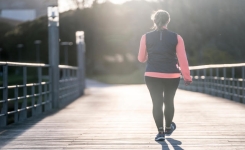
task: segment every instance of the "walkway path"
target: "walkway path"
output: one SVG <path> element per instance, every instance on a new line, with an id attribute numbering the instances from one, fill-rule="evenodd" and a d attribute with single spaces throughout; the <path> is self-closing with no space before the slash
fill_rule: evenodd
<path id="1" fill-rule="evenodd" d="M 0 150 L 15 149 L 48 149 L 52 150 L 61 149 L 85 149 L 90 150 L 107 149 L 122 149 L 131 150 L 135 149 L 142 150 L 167 150 L 171 149 L 180 150 L 245 150 L 245 105 L 228 100 L 203 94 L 180 90 L 178 90 L 175 100 L 176 108 L 176 112 L 174 120 L 177 125 L 177 129 L 171 137 L 167 138 L 165 142 L 158 143 L 153 140 L 156 134 L 155 126 L 151 112 L 151 98 L 145 85 L 109 85 L 98 83 L 87 79 L 87 88 L 84 96 L 78 99 L 63 109 L 58 111 L 54 111 L 34 119 L 31 119 L 23 123 L 11 125 L 0 130 Z"/>

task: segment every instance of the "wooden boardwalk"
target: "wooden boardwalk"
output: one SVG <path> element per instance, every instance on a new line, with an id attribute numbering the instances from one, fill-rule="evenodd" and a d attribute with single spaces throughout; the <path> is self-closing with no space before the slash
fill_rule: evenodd
<path id="1" fill-rule="evenodd" d="M 151 111 L 152 106 L 150 96 L 145 85 L 109 85 L 98 83 L 87 79 L 87 88 L 84 96 L 78 99 L 63 109 L 47 113 L 34 119 L 30 119 L 23 123 L 16 124 L 0 129 L 0 150 L 15 149 L 48 149 L 52 150 L 61 149 L 85 149 L 90 150 L 107 149 L 146 150 L 183 150 L 245 150 L 245 105 L 228 100 L 203 94 L 180 90 L 178 90 L 175 99 L 176 112 L 174 119 L 177 125 L 177 129 L 171 137 L 167 137 L 166 142 L 155 142 L 154 138 L 157 133 Z"/>

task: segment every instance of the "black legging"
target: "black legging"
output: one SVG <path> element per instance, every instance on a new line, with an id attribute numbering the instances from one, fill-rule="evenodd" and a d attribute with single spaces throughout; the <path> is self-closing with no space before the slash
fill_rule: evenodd
<path id="1" fill-rule="evenodd" d="M 163 131 L 163 114 L 162 107 L 164 102 L 165 107 L 164 108 L 164 112 L 166 127 L 170 127 L 171 123 L 173 119 L 174 113 L 174 97 L 179 84 L 180 78 L 157 78 L 153 77 L 145 76 L 145 82 L 150 93 L 152 99 L 153 107 L 153 115 L 158 131 Z M 163 95 L 164 92 L 164 97 Z"/>

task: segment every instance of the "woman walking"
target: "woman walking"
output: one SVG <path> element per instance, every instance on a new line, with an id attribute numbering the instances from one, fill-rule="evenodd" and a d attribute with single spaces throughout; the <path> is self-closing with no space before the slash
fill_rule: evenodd
<path id="1" fill-rule="evenodd" d="M 168 12 L 163 10 L 159 10 L 152 15 L 152 19 L 154 23 L 154 31 L 149 32 L 143 35 L 140 42 L 140 46 L 138 56 L 138 60 L 143 63 L 147 62 L 146 68 L 144 76 L 145 82 L 150 94 L 152 100 L 153 106 L 153 116 L 158 130 L 158 134 L 156 135 L 155 140 L 158 141 L 165 140 L 165 135 L 169 137 L 176 128 L 176 124 L 172 122 L 174 114 L 174 99 L 175 93 L 178 87 L 180 79 L 180 69 L 186 85 L 189 85 L 192 81 L 190 74 L 188 63 L 185 50 L 184 42 L 181 36 L 175 33 L 168 30 L 167 26 L 170 21 L 170 16 Z M 163 113 L 165 120 L 165 129 L 164 131 L 163 118 Z M 164 114 L 162 109 L 164 103 Z"/>

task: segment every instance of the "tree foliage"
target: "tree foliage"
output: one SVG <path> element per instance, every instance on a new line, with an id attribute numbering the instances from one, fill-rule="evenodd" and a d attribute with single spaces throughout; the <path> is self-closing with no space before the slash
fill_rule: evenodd
<path id="1" fill-rule="evenodd" d="M 9 31 L 13 29 L 13 26 L 9 24 L 4 22 L 0 22 L 0 41 L 3 41 L 4 37 L 5 34 Z M 6 51 L 4 51 L 4 43 L 2 42 L 0 42 L 0 50 L 1 48 L 0 53 L 0 59 L 1 57 L 0 61 L 6 60 L 8 59 L 8 55 Z"/>

